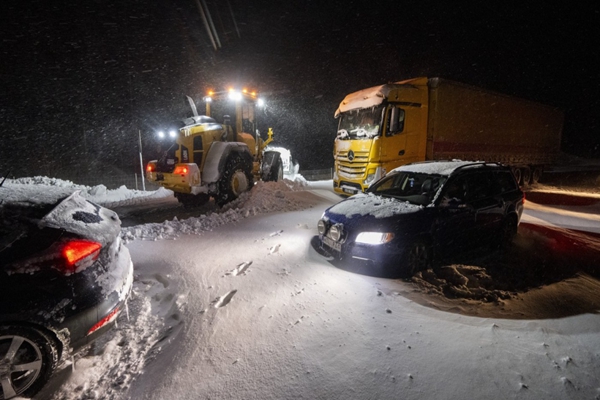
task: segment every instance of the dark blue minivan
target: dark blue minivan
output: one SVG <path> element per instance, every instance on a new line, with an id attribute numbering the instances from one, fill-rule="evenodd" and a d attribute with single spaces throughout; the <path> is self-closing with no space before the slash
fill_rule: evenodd
<path id="1" fill-rule="evenodd" d="M 369 188 L 367 193 L 354 195 L 327 209 L 317 224 L 321 248 L 331 255 L 339 259 L 351 258 L 370 262 L 408 276 L 431 265 L 434 256 L 441 256 L 484 244 L 502 247 L 511 242 L 516 233 L 523 210 L 524 196 L 509 168 L 496 163 L 453 161 L 434 161 L 406 165 L 396 168 Z"/>

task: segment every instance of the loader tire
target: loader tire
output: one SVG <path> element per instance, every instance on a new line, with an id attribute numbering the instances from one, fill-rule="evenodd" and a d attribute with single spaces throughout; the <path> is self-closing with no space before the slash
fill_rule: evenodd
<path id="1" fill-rule="evenodd" d="M 284 175 L 283 171 L 283 167 L 281 158 L 279 158 L 275 165 L 274 164 L 271 172 L 269 181 L 273 181 L 275 182 L 280 181 L 282 180 Z"/>
<path id="2" fill-rule="evenodd" d="M 262 179 L 266 182 L 275 182 L 279 181 L 283 179 L 283 165 L 280 153 L 276 151 L 269 151 L 265 152 L 263 162 L 263 174 Z M 266 167 L 266 165 L 270 165 L 270 167 Z"/>
<path id="3" fill-rule="evenodd" d="M 228 160 L 223 174 L 221 178 L 218 182 L 218 193 L 215 200 L 216 200 L 217 205 L 222 206 L 238 198 L 243 192 L 251 189 L 253 185 L 252 166 L 247 162 L 238 154 L 233 154 Z"/>

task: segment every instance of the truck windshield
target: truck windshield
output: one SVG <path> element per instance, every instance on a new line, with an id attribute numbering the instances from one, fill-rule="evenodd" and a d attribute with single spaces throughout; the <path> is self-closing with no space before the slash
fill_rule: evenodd
<path id="1" fill-rule="evenodd" d="M 367 192 L 386 197 L 393 197 L 419 205 L 427 205 L 431 203 L 437 190 L 445 183 L 447 177 L 433 174 L 408 172 L 404 172 L 391 173 L 373 185 Z"/>
<path id="2" fill-rule="evenodd" d="M 365 109 L 353 110 L 342 113 L 340 118 L 337 137 L 340 139 L 362 139 L 371 138 L 379 135 L 381 125 L 383 106 L 378 106 Z"/>

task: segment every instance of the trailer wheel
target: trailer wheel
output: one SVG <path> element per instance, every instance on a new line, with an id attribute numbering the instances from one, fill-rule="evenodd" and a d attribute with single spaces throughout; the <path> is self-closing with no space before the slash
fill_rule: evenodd
<path id="1" fill-rule="evenodd" d="M 218 193 L 216 197 L 216 203 L 221 206 L 236 199 L 245 191 L 250 190 L 253 185 L 252 168 L 239 154 L 234 154 L 228 160 L 223 174 L 221 178 L 218 182 Z"/>
<path id="2" fill-rule="evenodd" d="M 533 184 L 537 184 L 539 181 L 541 177 L 542 173 L 542 168 L 538 167 L 534 167 L 531 177 L 531 183 Z"/>

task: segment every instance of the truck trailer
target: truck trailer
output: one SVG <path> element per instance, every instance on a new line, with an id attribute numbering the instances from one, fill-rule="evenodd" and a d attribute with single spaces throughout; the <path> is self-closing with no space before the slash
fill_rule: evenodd
<path id="1" fill-rule="evenodd" d="M 336 110 L 335 117 L 339 119 L 338 130 L 334 146 L 335 170 L 333 180 L 334 190 L 341 194 L 349 195 L 364 191 L 374 182 L 396 167 L 413 162 L 432 160 L 450 160 L 455 159 L 502 163 L 510 166 L 518 182 L 522 185 L 538 182 L 545 166 L 555 163 L 559 156 L 564 114 L 559 109 L 531 101 L 440 78 L 420 77 L 369 88 L 347 95 Z"/>

